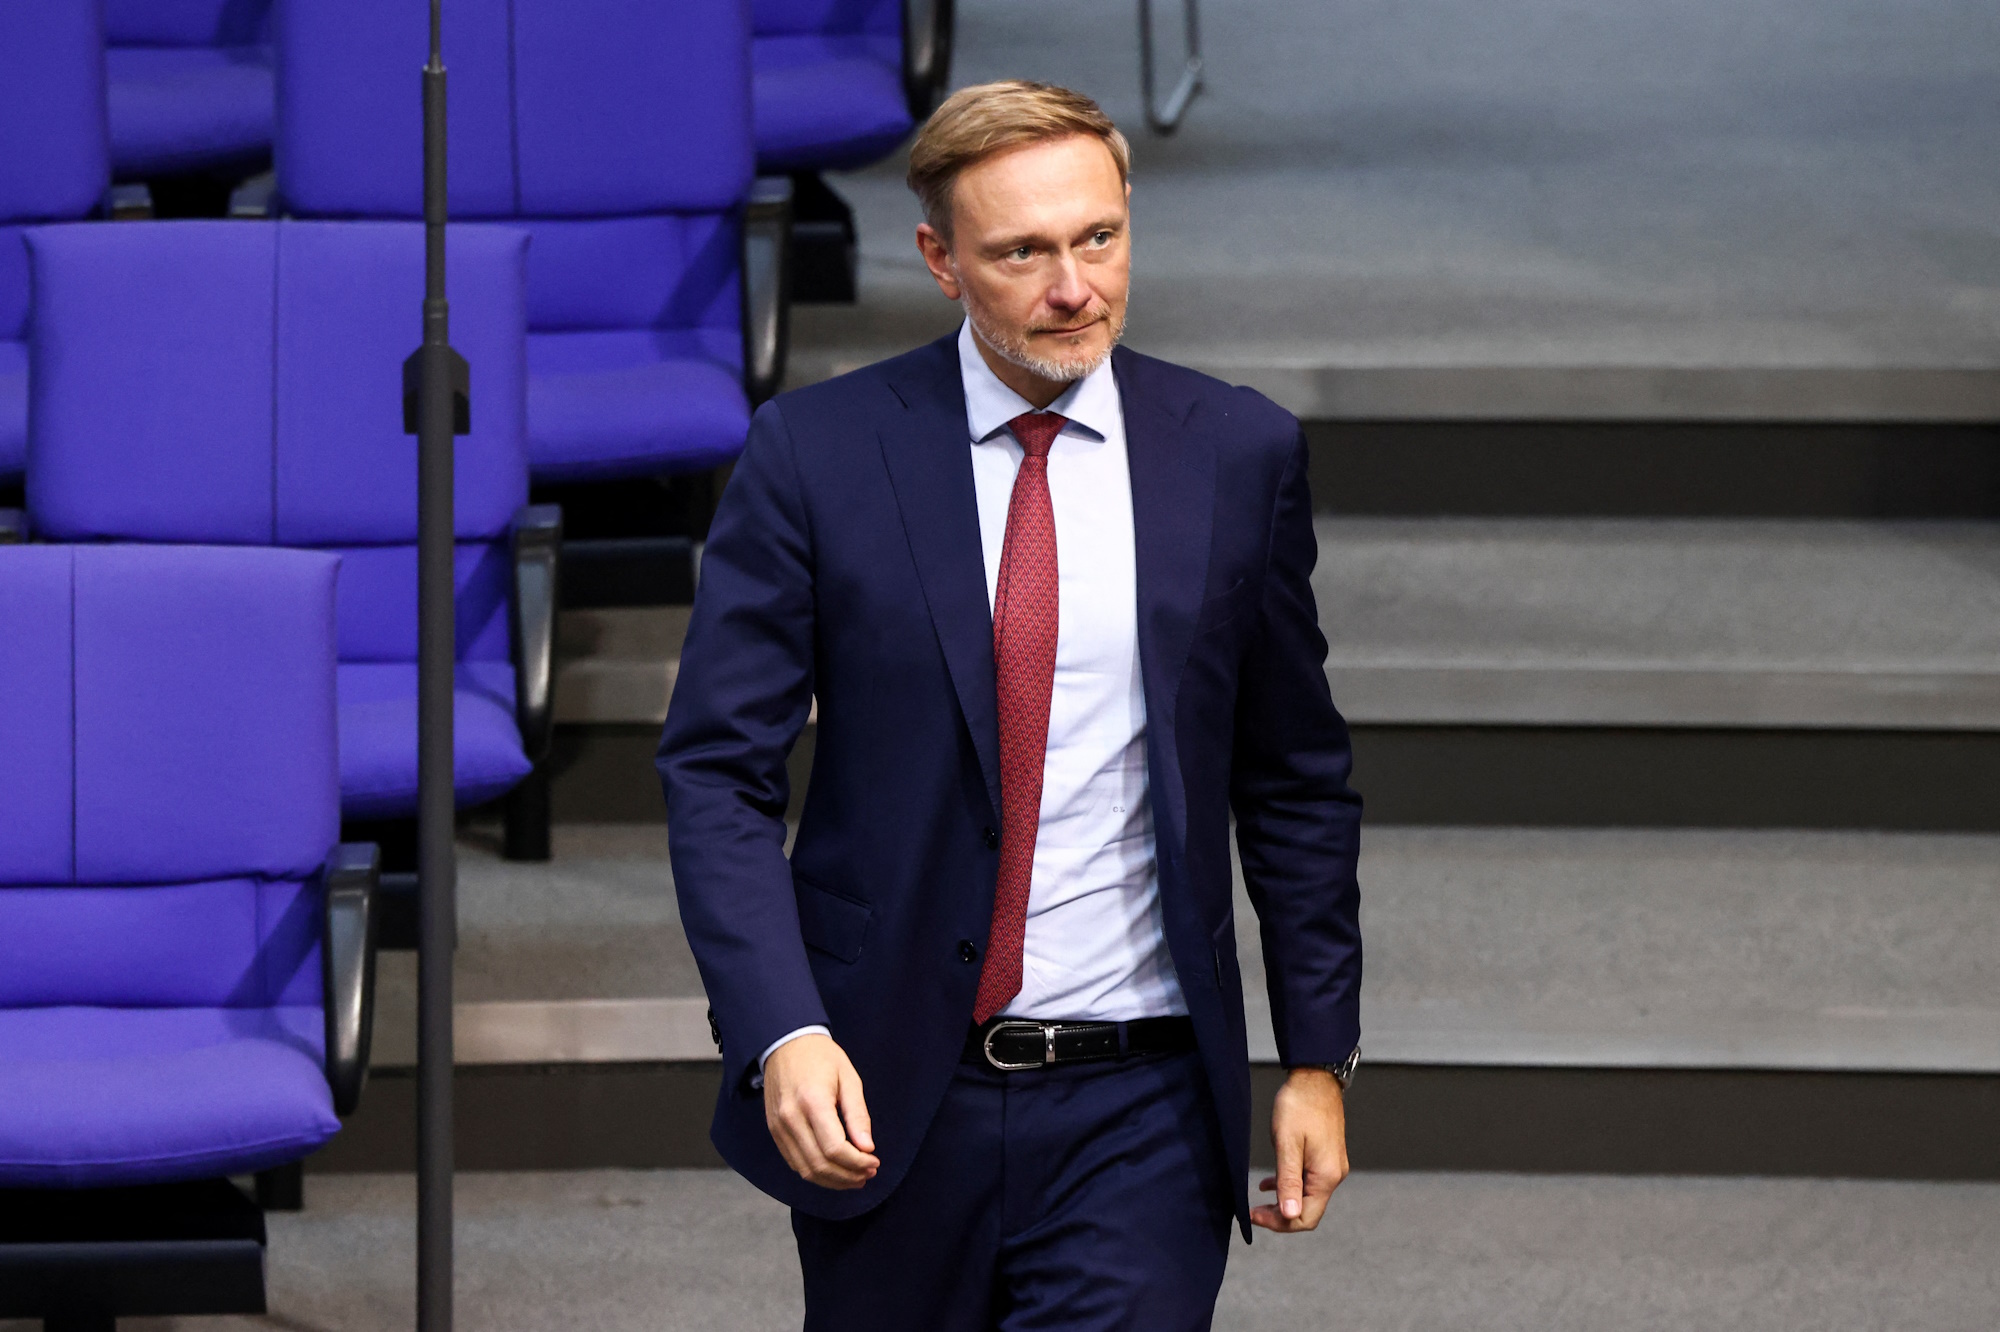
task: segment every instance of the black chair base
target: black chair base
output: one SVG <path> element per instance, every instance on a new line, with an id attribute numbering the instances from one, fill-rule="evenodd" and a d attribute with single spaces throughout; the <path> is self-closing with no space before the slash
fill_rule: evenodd
<path id="1" fill-rule="evenodd" d="M 545 762 L 539 765 L 503 799 L 503 856 L 506 860 L 520 862 L 546 862 L 552 858 L 551 831 L 551 790 Z"/>
<path id="2" fill-rule="evenodd" d="M 228 1180 L 216 1179 L 179 1184 L 83 1190 L 0 1190 L 0 1318 L 39 1319 L 56 1332 L 95 1332 L 113 1328 L 118 1317 L 265 1313 L 263 1211 Z"/>
<path id="3" fill-rule="evenodd" d="M 817 172 L 793 174 L 790 274 L 790 292 L 794 303 L 854 304 L 858 296 L 857 277 L 858 257 L 856 225 L 851 208 Z"/>
<path id="4" fill-rule="evenodd" d="M 296 1212 L 304 1210 L 303 1162 L 294 1162 L 257 1173 L 254 1178 L 256 1204 L 266 1212 Z"/>
<path id="5" fill-rule="evenodd" d="M 691 605 L 695 588 L 694 539 L 684 536 L 644 536 L 632 537 L 564 540 L 561 556 L 559 601 L 563 609 Z"/>

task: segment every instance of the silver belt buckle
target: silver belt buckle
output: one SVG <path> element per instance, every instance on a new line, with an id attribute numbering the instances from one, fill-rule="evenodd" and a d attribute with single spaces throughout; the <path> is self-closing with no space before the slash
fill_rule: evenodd
<path id="1" fill-rule="evenodd" d="M 984 1057 L 991 1067 L 1001 1071 L 1024 1071 L 1040 1068 L 1054 1062 L 1053 1055 L 1055 1024 L 1028 1020 L 1012 1020 L 997 1023 L 987 1031 L 982 1043 Z M 1044 1037 L 1044 1059 L 1038 1062 L 1022 1063 L 1003 1062 L 994 1052 L 994 1039 L 1003 1032 L 1041 1033 Z"/>

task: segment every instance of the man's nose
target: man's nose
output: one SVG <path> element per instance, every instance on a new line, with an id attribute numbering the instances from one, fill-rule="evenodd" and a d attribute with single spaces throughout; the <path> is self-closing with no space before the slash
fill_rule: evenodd
<path id="1" fill-rule="evenodd" d="M 1083 278 L 1081 267 L 1073 256 L 1063 254 L 1058 261 L 1059 266 L 1045 298 L 1052 308 L 1065 311 L 1077 311 L 1087 307 L 1092 299 L 1091 289 Z"/>

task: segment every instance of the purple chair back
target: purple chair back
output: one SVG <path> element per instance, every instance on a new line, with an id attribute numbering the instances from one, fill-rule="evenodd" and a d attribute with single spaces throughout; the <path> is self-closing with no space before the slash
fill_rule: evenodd
<path id="1" fill-rule="evenodd" d="M 15 479 L 22 469 L 26 426 L 26 336 L 30 297 L 27 257 L 18 222 L 83 218 L 100 206 L 111 178 L 102 31 L 99 10 L 90 0 L 38 0 L 0 5 L 0 479 Z"/>
<path id="2" fill-rule="evenodd" d="M 0 219 L 19 220 L 75 218 L 88 214 L 100 204 L 110 176 L 102 47 L 104 37 L 97 6 L 84 0 L 39 0 L 0 6 Z M 0 313 L 0 336 L 12 327 Z"/>
<path id="3" fill-rule="evenodd" d="M 405 223 L 189 222 L 29 231 L 37 298 L 33 330 L 28 502 L 35 531 L 51 538 L 286 545 L 340 552 L 339 647 L 342 661 L 414 661 L 416 653 L 416 449 L 402 422 L 400 366 L 419 338 L 423 256 L 422 227 Z M 472 433 L 458 441 L 455 475 L 461 658 L 507 658 L 508 524 L 526 497 L 523 235 L 510 227 L 455 226 L 448 249 L 453 341 L 472 364 Z"/>
<path id="4" fill-rule="evenodd" d="M 863 33 L 900 36 L 902 24 L 902 0 L 753 0 L 753 18 L 755 34 L 760 37 L 794 35 L 833 35 Z"/>
<path id="5" fill-rule="evenodd" d="M 107 41 L 120 45 L 167 47 L 226 47 L 247 45 L 268 40 L 271 0 L 103 0 L 104 19 Z"/>

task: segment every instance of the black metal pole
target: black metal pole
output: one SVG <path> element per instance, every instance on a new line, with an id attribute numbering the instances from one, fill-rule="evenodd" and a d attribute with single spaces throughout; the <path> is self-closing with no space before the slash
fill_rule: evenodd
<path id="1" fill-rule="evenodd" d="M 455 388 L 463 364 L 449 345 L 445 271 L 446 177 L 446 74 L 441 57 L 441 0 L 430 0 L 429 60 L 423 70 L 425 267 L 426 281 L 418 381 L 419 519 L 419 914 L 418 1277 L 418 1332 L 449 1332 L 453 1324 L 453 968 L 455 910 L 453 679 L 455 658 L 453 458 L 457 419 Z"/>

